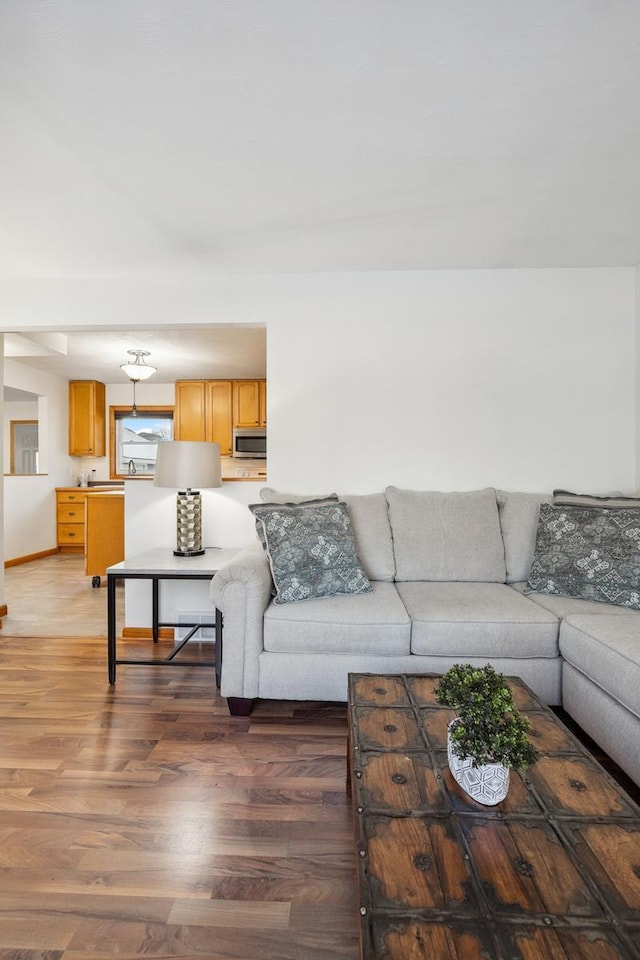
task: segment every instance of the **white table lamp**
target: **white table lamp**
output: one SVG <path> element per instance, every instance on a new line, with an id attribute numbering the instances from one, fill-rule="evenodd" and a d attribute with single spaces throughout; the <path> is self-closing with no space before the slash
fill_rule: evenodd
<path id="1" fill-rule="evenodd" d="M 199 488 L 221 487 L 221 469 L 219 445 L 215 443 L 190 441 L 160 441 L 158 445 L 154 481 L 154 486 L 177 488 L 177 545 L 173 555 L 189 557 L 202 555 L 205 551 L 202 546 L 201 499 Z"/>

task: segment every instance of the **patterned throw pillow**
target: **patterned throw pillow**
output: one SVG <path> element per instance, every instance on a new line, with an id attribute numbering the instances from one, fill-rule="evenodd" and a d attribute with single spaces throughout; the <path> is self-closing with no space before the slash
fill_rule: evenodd
<path id="1" fill-rule="evenodd" d="M 251 513 L 261 522 L 276 592 L 274 603 L 285 603 L 340 594 L 359 594 L 373 591 L 356 552 L 348 508 L 342 501 L 330 502 L 322 504 L 250 504 Z"/>
<path id="2" fill-rule="evenodd" d="M 291 504 L 306 503 L 314 501 L 339 500 L 338 494 L 334 492 L 327 494 L 295 494 L 279 491 L 269 487 L 262 487 L 259 492 L 261 501 L 267 503 L 276 503 L 280 504 L 287 503 Z"/>
<path id="3" fill-rule="evenodd" d="M 339 501 L 337 494 L 330 494 L 324 497 L 311 498 L 307 499 L 293 495 L 290 500 L 280 499 L 276 499 L 272 502 L 266 502 L 263 506 L 279 506 L 308 505 L 310 504 L 317 505 Z M 262 520 L 256 516 L 255 523 L 257 536 L 263 548 L 267 549 Z M 254 506 L 262 506 L 260 505 L 250 505 L 249 509 L 255 513 Z M 265 492 L 267 488 L 262 488 L 261 495 Z"/>
<path id="4" fill-rule="evenodd" d="M 553 504 L 561 506 L 603 507 L 608 509 L 627 508 L 631 508 L 640 509 L 640 498 L 636 497 L 628 497 L 621 494 L 614 494 L 606 496 L 598 495 L 573 493 L 569 491 L 557 489 L 553 491 Z"/>
<path id="5" fill-rule="evenodd" d="M 640 610 L 640 512 L 637 508 L 565 507 L 541 503 L 534 558 L 525 592 L 540 592 L 604 602 Z"/>

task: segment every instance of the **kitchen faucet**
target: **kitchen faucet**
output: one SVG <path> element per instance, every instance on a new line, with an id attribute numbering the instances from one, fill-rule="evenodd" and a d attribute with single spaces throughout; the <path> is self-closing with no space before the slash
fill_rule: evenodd
<path id="1" fill-rule="evenodd" d="M 128 475 L 131 476 L 135 475 L 137 471 L 136 470 L 135 464 L 133 460 L 131 459 L 128 463 Z"/>

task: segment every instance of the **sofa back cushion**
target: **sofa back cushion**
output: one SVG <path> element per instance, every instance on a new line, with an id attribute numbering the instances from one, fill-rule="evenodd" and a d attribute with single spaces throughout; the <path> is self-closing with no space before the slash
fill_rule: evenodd
<path id="1" fill-rule="evenodd" d="M 350 514 L 357 551 L 369 579 L 379 581 L 393 581 L 395 577 L 395 560 L 387 500 L 383 492 L 364 495 L 351 495 L 340 498 L 347 504 Z"/>
<path id="2" fill-rule="evenodd" d="M 496 494 L 505 553 L 506 573 L 506 583 L 524 582 L 528 579 L 535 548 L 540 504 L 551 502 L 551 495 L 497 490 Z"/>
<path id="3" fill-rule="evenodd" d="M 386 497 L 382 492 L 364 495 L 350 495 L 339 498 L 348 506 L 357 553 L 369 580 L 393 581 L 395 574 L 395 560 Z M 261 489 L 260 496 L 263 501 L 273 503 L 297 503 L 318 500 L 338 499 L 337 494 L 291 494 L 266 487 Z"/>
<path id="4" fill-rule="evenodd" d="M 503 545 L 495 490 L 491 488 L 468 492 L 444 492 L 404 490 L 391 486 L 386 489 L 395 555 L 397 581 L 468 581 L 505 582 L 506 575 Z"/>

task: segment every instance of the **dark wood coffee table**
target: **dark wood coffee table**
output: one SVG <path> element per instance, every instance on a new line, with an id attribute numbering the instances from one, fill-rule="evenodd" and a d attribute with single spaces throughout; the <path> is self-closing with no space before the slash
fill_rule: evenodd
<path id="1" fill-rule="evenodd" d="M 512 773 L 507 800 L 492 808 L 470 800 L 453 780 L 446 762 L 446 727 L 454 713 L 434 702 L 438 676 L 351 674 L 349 680 L 349 763 L 358 859 L 361 956 L 367 960 L 597 960 L 637 960 L 640 956 L 640 809 L 542 702 L 518 678 L 511 681 L 518 706 L 529 716 L 541 759 L 521 775 Z"/>

